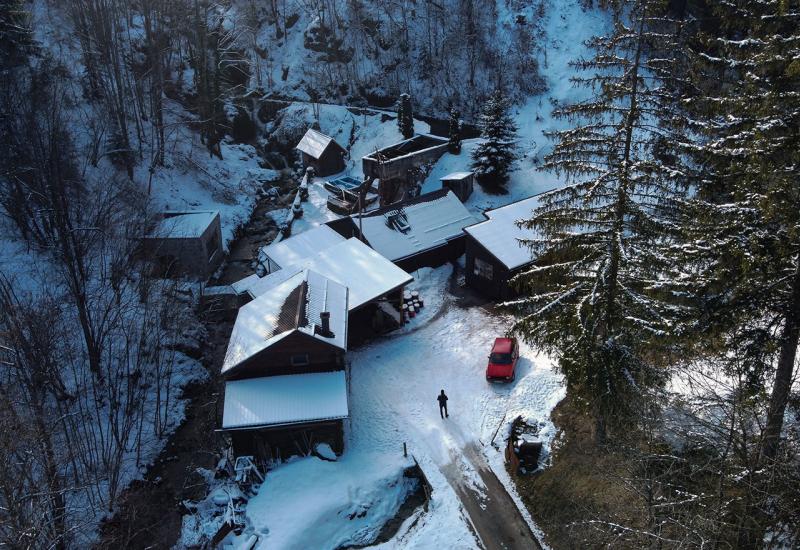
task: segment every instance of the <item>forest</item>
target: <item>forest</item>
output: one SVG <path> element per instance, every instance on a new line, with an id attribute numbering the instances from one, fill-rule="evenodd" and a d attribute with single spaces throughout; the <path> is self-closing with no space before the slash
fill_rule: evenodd
<path id="1" fill-rule="evenodd" d="M 524 243 L 537 262 L 512 280 L 518 296 L 500 306 L 514 316 L 513 334 L 555 359 L 567 393 L 552 415 L 559 429 L 548 468 L 518 483 L 520 496 L 552 548 L 792 548 L 800 541 L 800 128 L 800 2 L 796 0 L 580 0 L 584 10 L 600 10 L 610 21 L 609 30 L 586 43 L 590 55 L 570 60 L 571 86 L 585 90 L 581 101 L 543 101 L 561 125 L 547 131 L 548 146 L 516 139 L 526 100 L 547 98 L 553 58 L 545 22 L 555 0 L 429 0 L 374 2 L 367 0 L 0 0 L 0 464 L 0 545 L 12 548 L 82 548 L 98 543 L 98 525 L 118 510 L 120 496 L 157 456 L 185 415 L 182 388 L 214 376 L 200 361 L 207 330 L 196 311 L 199 286 L 157 276 L 136 245 L 165 206 L 194 195 L 186 171 L 210 181 L 202 191 L 240 216 L 223 230 L 227 245 L 240 237 L 255 202 L 251 186 L 280 169 L 296 177 L 292 148 L 301 134 L 271 101 L 400 111 L 400 132 L 410 138 L 415 114 L 450 123 L 450 139 L 461 150 L 461 119 L 482 131 L 471 159 L 478 183 L 500 194 L 522 161 L 561 181 L 519 225 L 540 235 Z"/>

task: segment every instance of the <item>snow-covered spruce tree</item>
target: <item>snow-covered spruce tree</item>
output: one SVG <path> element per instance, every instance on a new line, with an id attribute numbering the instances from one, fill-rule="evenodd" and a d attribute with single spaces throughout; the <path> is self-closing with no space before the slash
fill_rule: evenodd
<path id="1" fill-rule="evenodd" d="M 398 128 L 404 139 L 410 139 L 414 134 L 413 108 L 410 94 L 404 93 L 400 95 L 397 118 Z"/>
<path id="2" fill-rule="evenodd" d="M 449 152 L 452 154 L 460 154 L 461 148 L 461 132 L 462 122 L 460 119 L 460 112 L 454 107 L 450 109 L 449 118 L 448 136 L 449 138 Z"/>
<path id="3" fill-rule="evenodd" d="M 694 113 L 692 130 L 705 138 L 701 146 L 690 148 L 707 172 L 695 196 L 689 231 L 695 241 L 684 249 L 694 256 L 704 283 L 709 289 L 706 297 L 712 328 L 736 326 L 747 329 L 736 346 L 751 353 L 752 377 L 771 383 L 760 455 L 766 466 L 776 458 L 797 360 L 800 331 L 800 117 L 800 3 L 796 0 L 766 0 L 759 2 L 723 2 L 715 7 L 723 28 L 718 37 L 709 39 L 703 51 L 696 54 L 693 66 L 698 95 L 685 103 Z"/>
<path id="4" fill-rule="evenodd" d="M 529 342 L 560 357 L 560 368 L 565 376 L 568 392 L 594 419 L 597 444 L 604 444 L 608 427 L 633 425 L 641 406 L 664 381 L 667 373 L 658 360 L 655 346 L 664 342 L 681 307 L 672 303 L 667 283 L 671 262 L 666 254 L 674 234 L 673 211 L 681 190 L 674 178 L 679 173 L 663 165 L 652 150 L 667 147 L 673 141 L 657 120 L 669 112 L 672 102 L 661 84 L 669 64 L 663 58 L 651 63 L 643 53 L 654 43 L 661 49 L 681 25 L 659 16 L 658 2 L 630 2 L 626 14 L 615 25 L 612 36 L 591 39 L 592 58 L 573 62 L 583 75 L 574 80 L 594 92 L 588 100 L 557 109 L 554 115 L 574 123 L 571 128 L 550 135 L 558 141 L 542 168 L 567 175 L 568 185 L 542 195 L 538 209 L 520 225 L 537 231 L 541 238 L 525 242 L 538 259 L 537 265 L 514 280 L 522 295 L 510 304 L 517 312 L 515 331 Z"/>
<path id="5" fill-rule="evenodd" d="M 517 158 L 516 141 L 517 127 L 509 111 L 509 103 L 502 90 L 497 88 L 489 97 L 484 106 L 480 121 L 482 141 L 473 152 L 472 157 L 475 176 L 479 183 L 488 187 L 501 188 L 506 184 L 510 170 Z"/>

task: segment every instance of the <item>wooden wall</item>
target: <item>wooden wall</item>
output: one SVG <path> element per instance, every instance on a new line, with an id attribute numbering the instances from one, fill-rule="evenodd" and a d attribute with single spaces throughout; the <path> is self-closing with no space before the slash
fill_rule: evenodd
<path id="1" fill-rule="evenodd" d="M 226 379 L 233 380 L 269 376 L 335 371 L 344 369 L 344 351 L 321 341 L 315 337 L 297 332 L 287 336 L 269 348 L 255 355 L 225 375 Z M 304 365 L 292 365 L 292 355 L 308 354 L 310 364 Z"/>
<path id="2" fill-rule="evenodd" d="M 342 453 L 344 448 L 344 435 L 343 420 L 333 420 L 271 428 L 260 428 L 233 430 L 228 432 L 231 437 L 235 456 L 244 456 L 251 455 L 261 462 L 279 459 L 283 460 L 295 455 L 303 455 L 314 449 L 314 445 L 321 443 L 327 443 L 337 455 Z"/>
<path id="3" fill-rule="evenodd" d="M 156 261 L 161 275 L 172 277 L 178 277 L 185 276 L 199 280 L 206 280 L 213 274 L 222 262 L 224 255 L 222 245 L 221 222 L 218 214 L 201 236 L 196 238 L 146 238 L 142 240 L 142 252 L 145 258 Z"/>
<path id="4" fill-rule="evenodd" d="M 500 300 L 511 299 L 515 294 L 513 289 L 509 287 L 508 282 L 513 275 L 510 271 L 471 236 L 467 234 L 465 245 L 466 258 L 465 267 L 465 280 L 470 287 L 489 297 Z M 492 278 L 488 279 L 475 274 L 475 262 L 476 258 L 492 265 Z"/>
<path id="5" fill-rule="evenodd" d="M 465 237 L 462 235 L 452 239 L 445 244 L 419 253 L 409 257 L 400 259 L 394 262 L 400 268 L 410 273 L 422 267 L 437 267 L 457 259 L 465 252 Z"/>
<path id="6" fill-rule="evenodd" d="M 345 164 L 344 157 L 346 153 L 338 144 L 333 143 L 324 150 L 319 159 L 315 159 L 306 153 L 302 153 L 302 159 L 305 167 L 313 166 L 316 176 L 323 177 L 329 176 L 341 172 L 345 169 Z"/>

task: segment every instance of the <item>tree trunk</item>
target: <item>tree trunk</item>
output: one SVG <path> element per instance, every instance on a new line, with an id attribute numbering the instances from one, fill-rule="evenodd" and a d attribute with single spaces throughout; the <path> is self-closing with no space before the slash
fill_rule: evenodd
<path id="1" fill-rule="evenodd" d="M 607 426 L 604 414 L 600 411 L 596 411 L 594 415 L 595 426 L 594 427 L 594 438 L 595 446 L 601 448 L 605 446 L 607 439 Z"/>
<path id="2" fill-rule="evenodd" d="M 768 407 L 767 421 L 762 440 L 761 457 L 761 463 L 767 465 L 773 461 L 777 455 L 786 407 L 789 397 L 800 335 L 800 257 L 798 263 L 792 285 L 791 296 L 785 315 L 778 362 L 774 383 Z"/>
<path id="3" fill-rule="evenodd" d="M 35 396 L 34 410 L 36 417 L 36 424 L 44 460 L 44 473 L 47 486 L 49 505 L 54 536 L 53 547 L 57 550 L 64 550 L 68 547 L 66 537 L 66 504 L 55 454 L 43 408 L 39 400 L 40 396 Z"/>

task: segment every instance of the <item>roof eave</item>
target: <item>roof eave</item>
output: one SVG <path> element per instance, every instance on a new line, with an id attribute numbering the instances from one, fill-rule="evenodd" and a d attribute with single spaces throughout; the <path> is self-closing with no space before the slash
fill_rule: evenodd
<path id="1" fill-rule="evenodd" d="M 286 427 L 323 422 L 342 420 L 349 418 L 349 411 L 348 414 L 343 416 L 322 417 L 320 418 L 308 419 L 293 421 L 289 421 L 277 423 L 259 423 L 228 427 L 223 426 L 216 431 L 237 431 L 264 428 L 275 428 Z"/>

